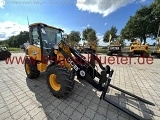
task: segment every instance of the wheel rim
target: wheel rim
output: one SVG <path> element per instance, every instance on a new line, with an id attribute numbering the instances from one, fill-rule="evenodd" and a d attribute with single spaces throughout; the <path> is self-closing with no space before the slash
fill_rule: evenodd
<path id="1" fill-rule="evenodd" d="M 24 65 L 26 66 L 26 70 L 27 74 L 30 74 L 30 68 L 28 64 Z"/>
<path id="2" fill-rule="evenodd" d="M 49 81 L 51 86 L 55 91 L 59 91 L 61 87 L 61 85 L 56 82 L 56 80 L 57 76 L 55 74 L 51 74 L 49 78 Z"/>

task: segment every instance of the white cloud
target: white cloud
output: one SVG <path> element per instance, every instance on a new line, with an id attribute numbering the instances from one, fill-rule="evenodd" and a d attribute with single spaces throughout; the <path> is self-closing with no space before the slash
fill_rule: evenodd
<path id="1" fill-rule="evenodd" d="M 81 28 L 85 29 L 87 27 L 84 26 Z"/>
<path id="2" fill-rule="evenodd" d="M 91 27 L 90 24 L 86 24 L 88 25 L 81 27 L 84 29 Z"/>
<path id="3" fill-rule="evenodd" d="M 120 8 L 127 5 L 138 1 L 136 0 L 77 0 L 76 6 L 77 6 L 79 10 L 92 12 L 94 13 L 98 13 L 103 15 L 104 17 L 107 16 Z M 145 2 L 147 0 L 141 0 L 141 2 Z"/>
<path id="4" fill-rule="evenodd" d="M 95 34 L 98 35 L 100 35 L 100 33 Z"/>
<path id="5" fill-rule="evenodd" d="M 103 24 L 106 26 L 107 24 L 108 23 Z"/>
<path id="6" fill-rule="evenodd" d="M 0 8 L 5 8 L 3 7 L 5 4 L 5 0 L 0 0 Z"/>
<path id="7" fill-rule="evenodd" d="M 90 27 L 89 23 L 87 26 L 88 27 Z"/>
<path id="8" fill-rule="evenodd" d="M 98 45 L 101 46 L 108 46 L 108 43 L 103 42 L 103 35 L 98 35 L 97 37 L 99 41 L 98 40 Z"/>
<path id="9" fill-rule="evenodd" d="M 18 35 L 20 32 L 21 31 L 28 31 L 28 26 L 19 24 L 20 23 L 10 21 L 6 21 L 4 22 L 0 22 L 0 40 L 5 40 L 14 35 Z"/>

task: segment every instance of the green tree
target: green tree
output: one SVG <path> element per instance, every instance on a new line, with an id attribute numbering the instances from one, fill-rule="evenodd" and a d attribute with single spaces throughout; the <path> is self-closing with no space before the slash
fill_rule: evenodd
<path id="1" fill-rule="evenodd" d="M 83 30 L 82 35 L 83 36 L 83 40 L 87 40 L 88 41 L 91 40 L 91 35 L 94 35 L 92 36 L 93 40 L 97 40 L 97 37 L 96 37 L 96 31 L 92 28 L 91 27 L 87 27 L 86 29 Z M 90 33 L 90 35 L 88 35 Z M 91 32 L 91 33 L 90 32 Z M 89 38 L 88 38 L 89 37 Z"/>
<path id="2" fill-rule="evenodd" d="M 137 10 L 134 16 L 131 16 L 129 20 L 126 24 L 124 28 L 122 29 L 121 34 L 124 39 L 126 39 L 130 40 L 134 38 L 139 38 L 141 41 L 142 42 L 145 44 L 146 42 L 146 38 L 151 36 L 150 26 L 151 16 L 150 17 L 152 10 L 152 9 L 147 6 L 142 6 L 141 9 Z"/>
<path id="3" fill-rule="evenodd" d="M 26 31 L 22 32 L 20 32 L 20 33 L 17 37 L 17 45 L 16 43 L 17 47 L 18 47 L 28 41 L 29 41 L 29 33 Z"/>
<path id="4" fill-rule="evenodd" d="M 4 41 L 0 41 L 0 45 L 6 46 L 8 49 L 9 46 L 7 42 L 7 40 L 2 40 Z"/>
<path id="5" fill-rule="evenodd" d="M 21 33 L 15 36 L 12 36 L 6 40 L 2 42 L 5 43 L 7 46 L 12 47 L 18 47 L 19 49 L 20 45 L 21 45 L 26 42 L 29 41 L 29 32 L 25 31 L 23 32 L 19 32 Z M 1 44 L 1 43 L 0 42 L 0 44 Z"/>
<path id="6" fill-rule="evenodd" d="M 113 26 L 109 29 L 111 30 L 107 30 L 104 35 L 103 38 L 104 43 L 105 42 L 109 42 L 109 37 L 111 33 L 112 39 L 111 37 L 111 41 L 115 39 L 113 38 L 117 38 L 117 28 Z"/>
<path id="7" fill-rule="evenodd" d="M 96 32 L 93 30 L 91 31 L 87 34 L 87 40 L 90 41 L 96 41 L 97 39 Z"/>
<path id="8" fill-rule="evenodd" d="M 151 19 L 150 24 L 151 22 L 150 27 L 150 33 L 152 36 L 150 37 L 155 38 L 156 38 L 158 33 L 158 29 L 160 24 L 160 1 L 158 0 L 154 0 L 150 6 L 149 7 L 152 11 L 150 15 L 150 21 Z"/>
<path id="9" fill-rule="evenodd" d="M 80 35 L 81 37 L 81 35 L 79 31 L 71 31 L 71 33 L 69 35 L 69 41 L 72 42 L 79 42 L 81 39 Z"/>
<path id="10" fill-rule="evenodd" d="M 15 36 L 11 36 L 8 40 L 8 43 L 9 47 L 13 47 L 13 43 Z"/>
<path id="11" fill-rule="evenodd" d="M 120 35 L 117 35 L 117 39 L 123 48 L 124 47 L 126 46 L 125 39 L 122 39 L 124 38 Z"/>

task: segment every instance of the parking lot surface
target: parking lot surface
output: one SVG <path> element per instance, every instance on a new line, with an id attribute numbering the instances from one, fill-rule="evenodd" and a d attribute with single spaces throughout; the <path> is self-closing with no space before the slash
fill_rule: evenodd
<path id="1" fill-rule="evenodd" d="M 66 99 L 58 99 L 53 96 L 47 87 L 46 82 L 46 73 L 42 73 L 37 79 L 28 79 L 26 76 L 23 63 L 17 63 L 15 58 L 13 62 L 11 61 L 0 61 L 0 120 L 135 120 L 134 118 L 125 113 L 102 100 L 100 102 L 99 96 L 102 94 L 94 88 L 83 80 L 79 81 L 75 78 L 76 82 L 72 94 Z M 131 110 L 144 118 L 149 119 L 156 120 L 160 120 L 160 59 L 153 59 L 153 63 L 150 59 L 146 63 L 146 58 L 140 60 L 136 57 L 129 62 L 114 62 L 113 58 L 109 58 L 109 62 L 107 56 L 101 55 L 102 62 L 105 64 L 109 64 L 112 69 L 114 69 L 114 72 L 111 84 L 137 95 L 154 103 L 156 106 L 151 106 L 143 103 L 120 92 L 114 89 L 110 88 L 110 89 L 106 96 L 112 100 Z M 12 53 L 12 59 L 13 56 L 20 57 L 24 58 L 24 53 Z M 106 59 L 107 62 L 105 63 L 105 59 Z"/>

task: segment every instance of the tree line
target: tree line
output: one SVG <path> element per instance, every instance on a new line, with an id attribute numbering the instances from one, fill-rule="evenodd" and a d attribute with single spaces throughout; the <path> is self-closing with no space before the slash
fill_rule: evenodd
<path id="1" fill-rule="evenodd" d="M 90 27 L 88 27 L 82 31 L 82 36 L 81 33 L 78 31 L 71 31 L 69 35 L 68 33 L 66 40 L 71 43 L 75 43 L 73 42 L 77 43 L 81 40 L 89 41 L 87 42 L 93 41 L 97 43 L 98 43 L 98 39 L 96 35 L 96 31 L 92 28 Z"/>
<path id="2" fill-rule="evenodd" d="M 0 45 L 5 45 L 7 47 L 14 47 L 19 48 L 21 44 L 22 46 L 25 42 L 29 41 L 29 32 L 28 31 L 24 31 L 22 32 L 21 30 L 20 34 L 16 35 L 17 36 L 12 36 L 8 39 L 3 41 L 0 41 Z"/>
<path id="3" fill-rule="evenodd" d="M 146 43 L 146 39 L 149 38 L 156 39 L 158 34 L 158 30 L 160 25 L 160 2 L 159 0 L 155 0 L 150 4 L 152 5 L 147 6 L 143 6 L 138 10 L 136 11 L 135 15 L 130 17 L 129 21 L 126 23 L 125 27 L 121 30 L 121 34 L 123 39 L 127 39 L 131 41 L 135 39 L 133 38 L 139 38 L 141 42 L 143 42 L 144 45 Z"/>
<path id="4" fill-rule="evenodd" d="M 111 29 L 106 31 L 104 35 L 103 40 L 105 42 L 109 42 L 109 36 L 111 33 L 112 39 L 111 39 L 113 42 L 114 38 L 119 38 L 119 39 L 122 44 L 124 40 L 127 39 L 127 40 L 132 42 L 136 39 L 140 39 L 141 43 L 146 44 L 146 40 L 147 38 L 156 39 L 158 34 L 158 30 L 160 26 L 160 1 L 158 0 L 154 0 L 149 6 L 143 5 L 145 6 L 141 6 L 141 8 L 135 12 L 136 13 L 132 16 L 130 16 L 130 18 L 122 30 L 121 29 L 120 35 L 117 35 L 117 28 L 113 26 L 112 25 Z"/>
<path id="5" fill-rule="evenodd" d="M 140 8 L 140 9 L 136 11 L 134 15 L 130 17 L 128 21 L 122 30 L 121 30 L 119 35 L 117 34 L 118 28 L 117 30 L 116 26 L 112 26 L 108 31 L 107 29 L 103 36 L 103 41 L 105 42 L 109 42 L 109 37 L 111 34 L 111 41 L 118 39 L 122 45 L 126 45 L 124 44 L 124 40 L 132 41 L 136 39 L 140 39 L 141 43 L 145 44 L 146 43 L 146 39 L 148 38 L 157 39 L 158 29 L 160 25 L 160 0 L 153 0 L 153 2 L 148 6 L 145 5 Z M 96 31 L 92 28 L 90 27 L 88 27 L 82 31 L 82 34 L 78 31 L 73 30 L 67 35 L 66 40 L 70 42 L 76 42 L 78 43 L 81 39 L 83 40 L 90 41 L 94 41 L 98 43 L 98 39 L 96 35 Z M 9 46 L 10 47 L 18 47 L 24 43 L 25 42 L 29 40 L 29 33 L 26 31 L 22 32 L 21 31 L 19 35 L 10 37 L 9 39 L 4 41 L 0 41 L 0 44 L 5 44 Z"/>

